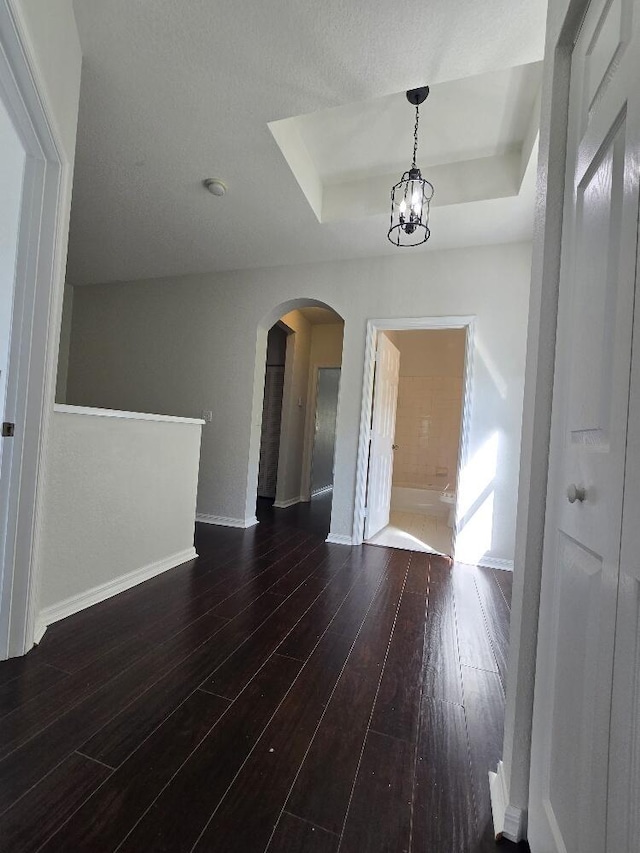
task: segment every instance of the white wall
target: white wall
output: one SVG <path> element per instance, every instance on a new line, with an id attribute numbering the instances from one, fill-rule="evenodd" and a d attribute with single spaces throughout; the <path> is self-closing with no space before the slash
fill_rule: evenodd
<path id="1" fill-rule="evenodd" d="M 24 149 L 3 104 L 0 99 L 0 413 L 4 412 L 8 360 L 13 304 L 17 242 L 20 215 L 25 157 Z"/>
<path id="2" fill-rule="evenodd" d="M 56 410 L 53 415 L 48 465 L 47 498 L 43 521 L 42 542 L 47 558 L 41 578 L 40 595 L 40 621 L 45 625 L 194 557 L 193 539 L 201 428 L 201 424 L 118 416 Z"/>
<path id="3" fill-rule="evenodd" d="M 56 385 L 56 401 L 60 403 L 66 402 L 66 396 L 70 342 L 73 306 L 73 288 L 69 285 L 65 285 L 63 297 L 63 302 L 61 322 Z"/>
<path id="4" fill-rule="evenodd" d="M 362 260 L 265 269 L 76 288 L 69 371 L 68 401 L 76 404 L 163 411 L 190 417 L 205 408 L 214 409 L 213 423 L 204 429 L 198 501 L 198 512 L 240 519 L 252 516 L 256 485 L 267 329 L 300 298 L 326 303 L 345 319 L 342 373 L 338 418 L 332 528 L 334 534 L 351 536 L 367 318 L 451 315 L 477 315 L 474 361 L 475 402 L 470 431 L 470 453 L 479 454 L 494 435 L 498 448 L 498 469 L 494 484 L 494 514 L 485 524 L 490 556 L 513 559 L 526 326 L 531 253 L 529 244 L 511 244 L 444 251 L 431 251 Z"/>
<path id="5" fill-rule="evenodd" d="M 42 93 L 49 120 L 55 131 L 57 140 L 64 150 L 64 158 L 71 166 L 74 162 L 79 100 L 81 64 L 82 57 L 72 0 L 10 0 L 10 5 L 16 9 L 20 25 L 23 29 L 23 35 L 31 54 L 30 59 L 39 71 L 38 86 L 42 85 Z"/>

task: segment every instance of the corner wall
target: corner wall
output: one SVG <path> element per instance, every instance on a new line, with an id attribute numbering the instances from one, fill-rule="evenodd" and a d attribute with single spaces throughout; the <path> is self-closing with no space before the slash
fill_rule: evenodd
<path id="1" fill-rule="evenodd" d="M 176 422 L 169 419 L 153 419 L 133 413 L 102 412 L 58 406 L 54 412 L 49 454 L 47 497 L 42 530 L 43 549 L 47 555 L 47 570 L 41 579 L 39 620 L 42 628 L 197 556 L 193 543 L 201 422 Z"/>
<path id="2" fill-rule="evenodd" d="M 73 289 L 70 285 L 65 284 L 63 295 L 63 299 L 58 356 L 58 366 L 56 384 L 56 402 L 61 403 L 65 403 L 66 399 L 69 353 L 73 305 Z"/>
<path id="3" fill-rule="evenodd" d="M 487 528 L 490 557 L 513 560 L 527 312 L 531 254 L 530 244 L 510 244 L 443 251 L 419 251 L 408 255 L 93 286 L 75 288 L 67 399 L 68 403 L 196 417 L 203 408 L 214 410 L 213 422 L 204 427 L 198 500 L 198 512 L 244 520 L 254 447 L 259 447 L 260 409 L 266 333 L 258 328 L 275 307 L 299 298 L 318 300 L 331 307 L 345 319 L 342 370 L 338 416 L 332 534 L 351 537 L 367 319 L 471 314 L 477 316 L 474 359 L 475 403 L 470 426 L 470 457 L 479 452 L 493 434 L 499 438 L 498 472 L 494 484 L 494 511 Z"/>

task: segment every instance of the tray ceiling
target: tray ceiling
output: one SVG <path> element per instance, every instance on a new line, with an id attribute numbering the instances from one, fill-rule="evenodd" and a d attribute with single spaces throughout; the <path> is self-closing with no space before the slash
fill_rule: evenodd
<path id="1" fill-rule="evenodd" d="M 441 0 L 419 5 L 370 3 L 366 0 L 224 0 L 177 3 L 167 0 L 76 0 L 75 7 L 84 58 L 67 277 L 75 284 L 171 276 L 192 273 L 375 256 L 398 251 L 386 241 L 388 176 L 408 166 L 413 116 L 401 92 L 426 82 L 433 87 L 421 123 L 421 153 L 431 169 L 438 201 L 432 215 L 432 238 L 422 251 L 530 238 L 533 209 L 533 182 L 519 158 L 543 53 L 546 0 L 515 4 L 510 0 L 488 0 L 482 3 Z M 317 172 L 317 194 L 332 186 L 333 197 L 311 203 L 269 129 L 298 115 L 301 147 Z M 488 194 L 477 182 L 493 168 L 496 183 L 501 164 L 507 186 Z M 201 186 L 205 177 L 219 177 L 229 185 L 226 197 L 216 199 Z M 463 195 L 474 185 L 477 198 L 473 203 Z M 512 185 L 525 175 L 520 192 Z"/>

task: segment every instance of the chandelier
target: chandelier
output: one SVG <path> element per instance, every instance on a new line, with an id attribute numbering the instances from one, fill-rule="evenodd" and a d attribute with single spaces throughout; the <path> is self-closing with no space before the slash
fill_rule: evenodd
<path id="1" fill-rule="evenodd" d="M 407 100 L 415 107 L 416 113 L 414 131 L 413 157 L 411 168 L 403 174 L 401 180 L 391 189 L 391 220 L 387 238 L 396 246 L 415 246 L 426 242 L 430 238 L 429 222 L 429 207 L 434 191 L 432 184 L 422 177 L 420 169 L 415 165 L 418 145 L 419 105 L 425 101 L 429 94 L 429 86 L 406 91 Z"/>

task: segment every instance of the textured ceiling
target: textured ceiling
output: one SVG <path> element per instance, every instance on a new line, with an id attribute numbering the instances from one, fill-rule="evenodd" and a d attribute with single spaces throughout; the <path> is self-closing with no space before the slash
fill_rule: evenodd
<path id="1" fill-rule="evenodd" d="M 483 3 L 437 0 L 422 4 L 372 3 L 368 0 L 216 0 L 191 0 L 187 4 L 161 0 L 76 0 L 75 7 L 84 58 L 69 257 L 69 281 L 78 284 L 375 255 L 396 251 L 386 240 L 386 215 L 373 215 L 347 222 L 318 222 L 268 128 L 268 122 L 390 95 L 424 83 L 435 84 L 541 60 L 543 53 L 546 0 L 487 0 Z M 525 238 L 531 220 L 530 201 L 523 199 L 518 217 L 499 199 L 491 199 L 475 217 L 453 206 L 433 210 L 432 238 L 426 249 Z M 230 186 L 226 198 L 215 198 L 201 187 L 203 177 L 222 177 Z"/>
<path id="2" fill-rule="evenodd" d="M 420 108 L 419 162 L 422 167 L 462 161 L 504 153 L 522 142 L 525 138 L 542 76 L 541 62 L 431 85 L 428 99 Z M 301 139 L 314 162 L 323 181 L 335 182 L 346 176 L 351 178 L 405 170 L 410 160 L 413 141 L 414 109 L 407 101 L 405 93 L 401 92 L 296 118 Z"/>
<path id="3" fill-rule="evenodd" d="M 432 85 L 427 102 L 423 104 L 417 163 L 436 188 L 433 205 L 474 205 L 467 213 L 481 212 L 477 203 L 492 199 L 510 198 L 515 212 L 524 174 L 532 159 L 539 128 L 539 95 L 543 64 L 539 62 Z M 389 212 L 389 190 L 409 166 L 415 113 L 404 92 L 274 122 L 268 125 L 319 222 L 359 219 Z M 437 237 L 466 243 L 471 235 L 455 224 L 452 234 L 440 229 Z M 531 212 L 533 196 L 526 198 Z"/>

